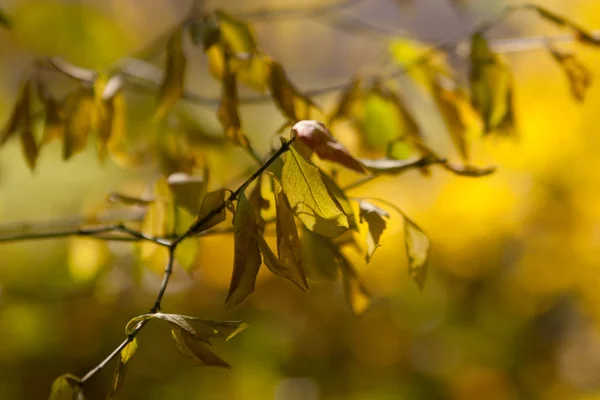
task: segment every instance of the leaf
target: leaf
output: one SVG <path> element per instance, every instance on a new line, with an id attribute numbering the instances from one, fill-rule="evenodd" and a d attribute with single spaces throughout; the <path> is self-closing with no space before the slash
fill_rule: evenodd
<path id="1" fill-rule="evenodd" d="M 183 355 L 191 360 L 192 364 L 196 366 L 214 366 L 227 368 L 231 368 L 230 365 L 215 354 L 197 337 L 178 327 L 175 327 L 171 330 L 173 338 L 175 341 L 177 350 Z"/>
<path id="2" fill-rule="evenodd" d="M 257 233 L 256 236 L 260 251 L 263 257 L 263 261 L 269 270 L 274 274 L 283 278 L 287 279 L 304 291 L 308 291 L 308 286 L 303 270 L 299 270 L 297 265 L 287 265 L 280 261 L 270 248 L 267 242 L 261 234 Z"/>
<path id="3" fill-rule="evenodd" d="M 65 127 L 63 143 L 63 159 L 68 160 L 74 155 L 84 150 L 86 146 L 88 138 L 92 128 L 92 117 L 94 109 L 94 98 L 92 92 L 88 89 L 81 87 L 68 95 L 65 101 Z"/>
<path id="4" fill-rule="evenodd" d="M 294 273 L 296 284 L 305 290 L 309 289 L 305 274 L 301 249 L 300 238 L 297 229 L 294 216 L 286 199 L 281 189 L 280 190 L 275 194 L 276 208 L 276 226 L 277 248 L 279 259 L 283 265 L 287 266 Z"/>
<path id="5" fill-rule="evenodd" d="M 200 211 L 201 205 L 201 199 L 203 199 L 207 188 L 207 183 L 203 177 L 195 176 L 191 176 L 187 173 L 179 172 L 170 175 L 167 179 L 168 184 L 173 196 L 174 201 L 176 205 L 182 207 L 192 215 L 196 215 Z"/>
<path id="6" fill-rule="evenodd" d="M 187 321 L 187 319 L 191 318 L 183 315 L 175 314 L 166 314 L 158 312 L 156 313 L 145 314 L 134 318 L 130 320 L 126 326 L 126 331 L 127 335 L 130 335 L 138 324 L 140 322 L 151 319 L 158 319 L 164 321 L 168 323 L 172 326 L 180 328 L 192 335 L 198 335 L 194 329 Z"/>
<path id="7" fill-rule="evenodd" d="M 64 136 L 64 132 L 63 109 L 55 98 L 50 96 L 42 96 L 40 98 L 43 105 L 45 113 L 44 120 L 44 128 L 41 143 L 43 145 L 53 140 L 61 138 Z"/>
<path id="8" fill-rule="evenodd" d="M 312 120 L 304 120 L 296 123 L 292 128 L 291 135 L 306 145 L 312 150 L 316 152 L 319 157 L 324 160 L 328 160 L 342 165 L 359 173 L 366 173 L 365 168 L 357 159 L 353 157 L 341 143 L 337 142 L 323 123 Z"/>
<path id="9" fill-rule="evenodd" d="M 282 66 L 273 60 L 268 60 L 269 72 L 268 86 L 270 90 L 270 95 L 282 113 L 289 119 L 296 122 L 297 121 L 309 119 L 321 113 L 319 109 L 311 99 L 301 93 L 289 80 Z"/>
<path id="10" fill-rule="evenodd" d="M 588 90 L 592 83 L 592 73 L 574 54 L 562 52 L 554 48 L 549 45 L 548 48 L 553 58 L 558 64 L 566 75 L 569 81 L 571 93 L 577 101 L 583 101 L 587 90 Z"/>
<path id="11" fill-rule="evenodd" d="M 224 188 L 219 190 L 207 193 L 204 197 L 197 216 L 194 223 L 195 228 L 192 233 L 195 234 L 211 228 L 222 222 L 226 219 L 226 213 L 225 208 L 222 209 L 208 220 L 200 226 L 196 226 L 197 222 L 201 221 L 225 202 L 225 192 Z"/>
<path id="12" fill-rule="evenodd" d="M 490 51 L 487 40 L 480 34 L 474 34 L 471 40 L 471 71 L 470 75 L 471 95 L 471 101 L 474 108 L 481 116 L 484 123 L 485 133 L 489 134 L 494 132 L 506 134 L 512 134 L 514 130 L 514 119 L 512 99 L 513 91 L 512 74 L 506 65 L 502 63 L 496 54 Z"/>
<path id="13" fill-rule="evenodd" d="M 594 35 L 589 31 L 583 28 L 574 22 L 555 13 L 543 7 L 533 4 L 527 4 L 526 7 L 533 9 L 543 18 L 557 25 L 566 27 L 572 30 L 575 35 L 575 39 L 584 44 L 596 46 L 600 45 L 600 40 L 594 37 Z"/>
<path id="14" fill-rule="evenodd" d="M 33 131 L 33 127 L 31 113 L 30 86 L 28 83 L 23 95 L 24 110 L 20 117 L 20 138 L 22 151 L 25 156 L 25 158 L 30 169 L 34 170 L 39 152 L 37 143 Z"/>
<path id="15" fill-rule="evenodd" d="M 119 203 L 128 206 L 138 206 L 145 207 L 151 204 L 155 200 L 154 198 L 146 199 L 125 195 L 120 193 L 112 192 L 107 197 L 107 201 L 113 203 Z"/>
<path id="16" fill-rule="evenodd" d="M 281 180 L 284 194 L 293 212 L 305 225 L 310 230 L 324 236 L 335 237 L 340 235 L 349 228 L 349 222 L 341 207 L 335 200 L 325 185 L 319 169 L 299 154 L 295 147 L 291 146 L 285 157 Z"/>
<path id="17" fill-rule="evenodd" d="M 380 238 L 387 225 L 386 218 L 389 218 L 389 214 L 384 210 L 366 201 L 362 200 L 358 203 L 360 209 L 359 216 L 361 223 L 365 222 L 368 224 L 367 245 L 367 253 L 365 257 L 366 263 L 369 263 L 375 251 L 379 245 Z"/>
<path id="18" fill-rule="evenodd" d="M 423 289 L 427 275 L 427 267 L 430 251 L 430 241 L 423 231 L 412 221 L 404 215 L 404 226 L 405 246 L 409 264 L 409 274 L 416 282 L 421 290 Z"/>
<path id="19" fill-rule="evenodd" d="M 120 391 L 123 385 L 125 379 L 127 368 L 127 364 L 136 352 L 138 346 L 137 344 L 137 340 L 134 338 L 131 342 L 126 345 L 120 353 L 120 357 L 118 359 L 111 387 L 106 400 L 113 400 Z"/>
<path id="20" fill-rule="evenodd" d="M 249 327 L 248 324 L 241 321 L 222 321 L 210 320 L 193 317 L 185 317 L 195 322 L 196 330 L 198 338 L 207 343 L 210 343 L 210 338 L 219 338 L 227 341 L 243 331 Z"/>
<path id="21" fill-rule="evenodd" d="M 328 176 L 321 171 L 320 172 L 321 176 L 328 190 L 333 197 L 333 198 L 341 208 L 348 219 L 349 229 L 356 230 L 358 229 L 354 212 L 346 195 L 342 189 Z"/>
<path id="22" fill-rule="evenodd" d="M 49 400 L 79 400 L 82 390 L 82 386 L 80 378 L 70 374 L 66 374 L 61 376 L 54 381 L 52 385 L 51 392 Z"/>
<path id="23" fill-rule="evenodd" d="M 15 135 L 22 126 L 22 122 L 26 114 L 29 114 L 30 110 L 29 90 L 30 82 L 26 81 L 22 86 L 20 90 L 19 95 L 7 122 L 0 136 L 0 146 L 2 146 L 14 135 Z"/>
<path id="24" fill-rule="evenodd" d="M 251 53 L 256 49 L 257 45 L 254 35 L 249 25 L 234 18 L 230 15 L 221 10 L 217 10 L 216 13 L 219 19 L 219 25 L 223 39 L 234 53 Z"/>
<path id="25" fill-rule="evenodd" d="M 254 211 L 243 193 L 242 193 L 239 198 L 233 222 L 234 228 L 234 267 L 228 294 L 225 304 L 226 308 L 230 309 L 238 305 L 249 295 L 253 292 L 255 284 L 255 280 L 261 264 L 261 257 L 258 245 L 257 237 L 259 233 Z"/>
<path id="26" fill-rule="evenodd" d="M 363 284 L 354 268 L 344 256 L 340 253 L 338 253 L 338 258 L 342 275 L 344 292 L 352 312 L 356 315 L 362 314 L 370 306 L 372 297 L 365 285 Z"/>
<path id="27" fill-rule="evenodd" d="M 241 129 L 241 123 L 239 113 L 239 103 L 236 76 L 232 72 L 229 65 L 229 56 L 224 51 L 224 66 L 222 80 L 221 98 L 217 114 L 224 131 L 226 137 L 236 144 L 242 147 L 248 148 L 250 144 L 247 138 Z"/>
<path id="28" fill-rule="evenodd" d="M 12 22 L 11 20 L 5 12 L 1 9 L 0 10 L 0 25 L 4 26 L 5 28 L 10 29 L 12 26 Z"/>
<path id="29" fill-rule="evenodd" d="M 220 41 L 221 34 L 219 25 L 213 16 L 204 14 L 198 19 L 192 21 L 189 25 L 188 30 L 192 43 L 197 46 L 201 44 L 204 50 L 205 51 Z"/>
<path id="30" fill-rule="evenodd" d="M 183 51 L 182 40 L 182 32 L 179 28 L 170 39 L 167 45 L 167 57 L 165 71 L 165 75 L 161 84 L 159 95 L 159 104 L 154 115 L 154 120 L 159 121 L 163 119 L 167 113 L 177 102 L 183 93 L 186 65 L 186 58 Z"/>
<path id="31" fill-rule="evenodd" d="M 362 81 L 358 78 L 354 78 L 352 81 L 342 93 L 335 109 L 332 113 L 328 120 L 330 124 L 331 124 L 337 120 L 342 118 L 355 119 L 354 115 L 356 114 L 356 109 L 359 105 L 362 106 L 361 102 L 363 97 L 362 90 Z"/>
<path id="32" fill-rule="evenodd" d="M 339 272 L 339 266 L 336 259 L 337 255 L 336 248 L 330 239 L 311 232 L 307 228 L 303 228 L 301 238 L 301 247 L 303 264 L 308 278 L 314 280 L 321 280 L 334 281 L 338 278 Z"/>
<path id="33" fill-rule="evenodd" d="M 388 159 L 387 158 L 371 160 L 365 159 L 361 159 L 361 161 L 367 168 L 371 172 L 377 174 L 387 174 L 396 175 L 419 166 L 424 166 L 435 163 L 442 163 L 442 160 L 437 160 L 432 156 L 426 156 L 428 157 L 413 158 L 404 160 Z"/>

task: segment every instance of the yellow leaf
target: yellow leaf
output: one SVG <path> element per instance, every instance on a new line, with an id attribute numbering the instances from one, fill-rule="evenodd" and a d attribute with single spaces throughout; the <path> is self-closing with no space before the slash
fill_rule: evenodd
<path id="1" fill-rule="evenodd" d="M 361 223 L 365 222 L 368 224 L 367 245 L 367 253 L 365 257 L 366 263 L 369 263 L 375 251 L 379 245 L 380 238 L 387 225 L 386 218 L 389 218 L 389 214 L 384 210 L 364 200 L 359 203 L 360 210 L 359 217 Z"/>
<path id="2" fill-rule="evenodd" d="M 195 220 L 194 225 L 205 218 L 211 213 L 222 205 L 225 201 L 225 192 L 224 188 L 219 190 L 207 193 L 204 197 L 198 214 Z M 192 233 L 198 233 L 211 228 L 225 220 L 226 216 L 226 212 L 224 208 L 200 226 L 196 226 Z"/>
<path id="3" fill-rule="evenodd" d="M 324 182 L 320 170 L 314 165 L 303 157 L 292 145 L 285 156 L 281 180 L 284 194 L 293 212 L 305 225 L 308 229 L 323 236 L 334 237 L 339 236 L 349 228 L 348 218 L 339 204 L 331 194 Z"/>
<path id="4" fill-rule="evenodd" d="M 404 226 L 405 246 L 409 264 L 409 274 L 416 282 L 422 290 L 427 276 L 427 267 L 430 251 L 430 241 L 423 231 L 412 221 L 404 215 Z"/>
<path id="5" fill-rule="evenodd" d="M 64 134 L 64 129 L 63 110 L 55 98 L 51 97 L 42 97 L 41 99 L 44 106 L 45 113 L 44 122 L 44 129 L 41 143 L 42 145 L 56 139 L 62 138 Z"/>
<path id="6" fill-rule="evenodd" d="M 69 239 L 67 263 L 69 272 L 72 278 L 78 282 L 89 282 L 97 275 L 100 269 L 105 265 L 108 260 L 109 255 L 108 246 L 106 242 L 97 239 L 81 237 L 74 237 Z"/>
<path id="7" fill-rule="evenodd" d="M 136 352 L 138 346 L 137 341 L 135 338 L 121 350 L 119 359 L 118 359 L 110 390 L 107 396 L 107 400 L 112 400 L 118 394 L 122 387 L 125 379 L 127 368 L 127 364 Z"/>
<path id="8" fill-rule="evenodd" d="M 66 374 L 61 376 L 54 381 L 52 385 L 51 392 L 49 400 L 79 400 L 79 397 L 82 391 L 82 386 L 80 378 L 70 374 Z"/>
<path id="9" fill-rule="evenodd" d="M 173 338 L 175 341 L 177 350 L 183 355 L 191 360 L 192 364 L 196 366 L 214 366 L 227 368 L 231 368 L 230 365 L 215 354 L 197 337 L 184 330 L 179 327 L 175 327 L 171 330 Z"/>
<path id="10" fill-rule="evenodd" d="M 202 200 L 206 194 L 207 184 L 203 177 L 195 176 L 190 176 L 189 174 L 181 172 L 170 174 L 167 180 L 170 189 L 173 196 L 174 201 L 176 205 L 181 207 L 188 211 L 192 215 L 196 215 L 200 210 Z"/>
<path id="11" fill-rule="evenodd" d="M 73 155 L 82 151 L 85 147 L 92 128 L 92 117 L 94 109 L 94 97 L 90 90 L 83 88 L 79 88 L 68 95 L 65 102 L 65 128 L 63 146 L 63 159 L 67 160 Z"/>
<path id="12" fill-rule="evenodd" d="M 159 96 L 159 103 L 156 111 L 154 115 L 154 120 L 159 121 L 163 119 L 167 113 L 177 102 L 180 98 L 184 90 L 184 84 L 186 65 L 186 58 L 183 51 L 182 40 L 182 32 L 179 28 L 170 39 L 167 45 L 167 56 L 164 79 L 161 84 Z"/>
<path id="13" fill-rule="evenodd" d="M 263 236 L 257 232 L 256 237 L 260 251 L 263 256 L 263 261 L 269 270 L 274 274 L 289 280 L 305 292 L 308 288 L 308 286 L 303 271 L 298 270 L 297 265 L 287 265 L 280 261 L 270 248 Z"/>
<path id="14" fill-rule="evenodd" d="M 359 103 L 363 102 L 362 83 L 359 78 L 354 78 L 349 86 L 342 92 L 335 108 L 328 120 L 330 124 L 341 118 L 345 118 L 353 120 L 358 111 L 355 109 L 363 107 L 363 105 Z"/>
<path id="15" fill-rule="evenodd" d="M 30 84 L 27 84 L 23 96 L 23 112 L 20 116 L 20 136 L 22 151 L 25 156 L 27 163 L 32 171 L 35 167 L 39 151 L 38 146 L 33 131 L 33 127 L 31 113 L 31 97 L 30 93 L 31 91 Z"/>
<path id="16" fill-rule="evenodd" d="M 549 46 L 549 50 L 553 58 L 559 65 L 566 75 L 569 81 L 571 92 L 574 98 L 579 101 L 583 101 L 587 90 L 588 90 L 592 83 L 592 73 L 574 54 L 570 53 L 561 52 L 553 47 Z"/>
<path id="17" fill-rule="evenodd" d="M 236 76 L 232 72 L 230 68 L 227 53 L 223 53 L 225 57 L 223 63 L 224 66 L 222 80 L 221 98 L 217 114 L 223 128 L 226 137 L 237 145 L 244 147 L 249 147 L 249 142 L 247 138 L 241 130 L 241 123 L 238 109 L 239 105 L 237 85 Z"/>
<path id="18" fill-rule="evenodd" d="M 258 226 L 256 221 L 255 212 L 242 192 L 239 198 L 233 222 L 234 228 L 234 264 L 232 276 L 228 294 L 225 305 L 229 309 L 238 305 L 249 295 L 253 292 L 255 284 L 255 280 L 261 264 L 261 257 L 257 238 L 259 234 Z"/>

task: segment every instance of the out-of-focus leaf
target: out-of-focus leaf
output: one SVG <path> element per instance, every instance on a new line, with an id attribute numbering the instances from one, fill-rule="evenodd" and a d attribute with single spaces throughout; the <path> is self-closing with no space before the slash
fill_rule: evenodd
<path id="1" fill-rule="evenodd" d="M 426 157 L 414 158 L 404 160 L 388 159 L 387 158 L 371 160 L 365 159 L 361 159 L 361 161 L 372 173 L 379 174 L 388 174 L 395 175 L 417 167 L 435 163 L 441 163 L 441 160 L 436 160 L 430 156 Z"/>
<path id="2" fill-rule="evenodd" d="M 110 254 L 107 242 L 88 237 L 70 237 L 68 241 L 67 263 L 69 274 L 74 281 L 80 283 L 88 283 L 97 276 L 102 267 L 106 265 L 107 261 L 109 260 Z"/>
<path id="3" fill-rule="evenodd" d="M 243 147 L 249 147 L 249 141 L 242 131 L 240 118 L 238 109 L 239 105 L 237 85 L 236 76 L 231 71 L 228 59 L 229 57 L 225 51 L 224 56 L 224 66 L 222 80 L 221 98 L 217 114 L 223 128 L 226 137 L 236 144 Z"/>
<path id="4" fill-rule="evenodd" d="M 244 194 L 242 193 L 239 198 L 233 222 L 234 228 L 234 267 L 228 294 L 225 305 L 229 309 L 238 305 L 249 295 L 253 292 L 256 278 L 261 264 L 261 257 L 258 242 L 259 231 L 254 211 Z"/>
<path id="5" fill-rule="evenodd" d="M 600 40 L 594 37 L 594 35 L 589 31 L 583 28 L 574 22 L 547 9 L 538 5 L 532 4 L 528 4 L 526 7 L 533 9 L 543 18 L 557 25 L 567 27 L 573 31 L 576 39 L 577 40 L 584 44 L 592 45 L 596 46 L 600 45 Z"/>
<path id="6" fill-rule="evenodd" d="M 207 193 L 204 197 L 198 214 L 195 221 L 200 221 L 210 214 L 225 202 L 225 192 L 224 188 L 219 190 Z M 224 208 L 217 214 L 216 214 L 200 226 L 195 227 L 192 233 L 198 233 L 208 229 L 224 221 L 226 217 L 226 212 Z"/>
<path id="7" fill-rule="evenodd" d="M 119 193 L 114 192 L 107 195 L 107 201 L 113 203 L 117 203 L 122 204 L 128 206 L 140 206 L 145 207 L 152 203 L 155 199 L 153 198 L 147 199 L 130 196 Z"/>
<path id="8" fill-rule="evenodd" d="M 360 210 L 359 217 L 361 223 L 365 222 L 368 224 L 367 245 L 367 252 L 365 257 L 366 263 L 369 263 L 375 251 L 379 245 L 380 238 L 387 225 L 386 219 L 389 218 L 389 214 L 384 210 L 366 201 L 362 200 L 359 204 Z"/>
<path id="9" fill-rule="evenodd" d="M 43 145 L 53 140 L 62 138 L 64 134 L 64 123 L 62 115 L 62 109 L 58 101 L 53 97 L 41 97 L 45 112 L 44 123 L 44 128 L 41 143 Z"/>
<path id="10" fill-rule="evenodd" d="M 349 228 L 349 221 L 343 210 L 328 190 L 323 180 L 319 169 L 303 157 L 292 145 L 286 154 L 281 179 L 284 194 L 295 215 L 302 221 L 309 230 L 324 236 L 335 237 L 340 235 Z"/>
<path id="11" fill-rule="evenodd" d="M 460 176 L 471 177 L 481 177 L 489 175 L 495 172 L 496 167 L 492 166 L 486 167 L 476 167 L 468 165 L 456 165 L 452 163 L 447 162 L 442 164 L 444 168 L 455 174 Z"/>
<path id="12" fill-rule="evenodd" d="M 345 147 L 334 138 L 324 124 L 320 122 L 312 120 L 304 120 L 296 123 L 292 128 L 291 135 L 317 153 L 321 159 L 331 161 L 342 165 L 359 173 L 366 173 L 365 168 L 357 159 L 353 157 Z"/>
<path id="13" fill-rule="evenodd" d="M 335 281 L 339 275 L 339 265 L 338 265 L 336 248 L 329 238 L 313 233 L 307 229 L 303 229 L 301 237 L 301 246 L 303 263 L 307 277 L 313 280 L 322 280 Z"/>
<path id="14" fill-rule="evenodd" d="M 176 205 L 182 207 L 192 215 L 196 215 L 200 210 L 202 200 L 206 194 L 207 184 L 203 177 L 195 176 L 191 176 L 186 173 L 180 172 L 169 175 L 167 181 Z"/>
<path id="15" fill-rule="evenodd" d="M 469 156 L 467 139 L 471 133 L 479 133 L 484 128 L 481 119 L 477 113 L 473 108 L 466 93 L 461 89 L 457 87 L 453 89 L 448 88 L 441 82 L 435 79 L 433 86 L 434 99 L 443 117 L 448 130 L 453 141 L 459 153 L 464 161 L 468 160 Z"/>
<path id="16" fill-rule="evenodd" d="M 92 128 L 92 118 L 94 110 L 94 100 L 93 93 L 89 90 L 85 88 L 79 88 L 68 95 L 65 101 L 65 127 L 63 145 L 63 159 L 67 160 L 72 156 L 84 150 L 90 133 Z"/>
<path id="17" fill-rule="evenodd" d="M 202 45 L 204 50 L 205 51 L 218 42 L 221 36 L 220 28 L 219 25 L 212 15 L 203 15 L 197 20 L 195 20 L 190 23 L 188 28 L 188 32 L 194 45 Z"/>
<path id="18" fill-rule="evenodd" d="M 587 90 L 588 90 L 592 83 L 593 76 L 590 70 L 572 53 L 568 53 L 562 52 L 550 46 L 548 48 L 553 58 L 565 73 L 569 81 L 571 93 L 576 100 L 583 101 Z"/>
<path id="19" fill-rule="evenodd" d="M 203 341 L 202 341 L 196 336 L 178 327 L 175 327 L 171 330 L 173 338 L 175 341 L 177 350 L 184 356 L 190 359 L 193 365 L 198 366 L 214 366 L 227 368 L 231 368 L 231 366 L 211 351 Z"/>
<path id="20" fill-rule="evenodd" d="M 208 61 L 209 72 L 215 79 L 219 80 L 223 79 L 225 65 L 224 58 L 224 51 L 222 46 L 218 44 L 212 46 L 205 51 Z"/>
<path id="21" fill-rule="evenodd" d="M 439 52 L 432 49 L 430 45 L 408 38 L 403 38 L 397 37 L 390 42 L 389 49 L 391 55 L 394 61 L 401 67 L 406 69 L 406 74 L 423 87 L 429 90 L 431 89 L 431 83 L 430 76 L 432 71 L 447 73 L 448 69 Z"/>
<path id="22" fill-rule="evenodd" d="M 138 150 L 136 151 L 128 151 L 127 146 L 126 113 L 126 107 L 124 93 L 120 91 L 113 96 L 111 101 L 112 113 L 112 121 L 110 138 L 107 143 L 107 150 L 109 155 L 114 162 L 123 167 L 130 167 L 138 165 L 142 162 L 146 155 Z"/>
<path id="23" fill-rule="evenodd" d="M 429 239 L 421 229 L 412 221 L 404 215 L 404 226 L 405 246 L 409 264 L 409 274 L 416 282 L 421 289 L 423 289 L 427 275 L 427 267 L 430 251 L 430 243 Z"/>
<path id="24" fill-rule="evenodd" d="M 79 400 L 82 390 L 82 386 L 80 378 L 70 374 L 66 374 L 59 377 L 53 382 L 50 395 L 49 400 Z"/>
<path id="25" fill-rule="evenodd" d="M 365 285 L 361 281 L 356 270 L 344 256 L 340 253 L 338 253 L 338 259 L 342 275 L 344 292 L 352 312 L 356 315 L 362 314 L 370 305 L 372 297 Z"/>
<path id="26" fill-rule="evenodd" d="M 294 217 L 286 198 L 283 194 L 282 190 L 278 190 L 275 195 L 276 209 L 276 225 L 277 247 L 279 259 L 283 265 L 287 266 L 290 270 L 294 271 L 294 276 L 297 276 L 297 281 L 301 283 L 300 287 L 304 289 L 308 289 L 303 263 L 300 240 Z"/>
<path id="27" fill-rule="evenodd" d="M 161 84 L 159 96 L 159 103 L 153 119 L 157 121 L 162 120 L 167 113 L 177 102 L 183 93 L 186 67 L 186 58 L 183 51 L 182 40 L 182 32 L 179 28 L 170 39 L 167 45 L 167 55 L 165 71 L 165 75 Z"/>
<path id="28" fill-rule="evenodd" d="M 269 77 L 268 84 L 271 96 L 278 107 L 287 118 L 295 122 L 297 121 L 311 119 L 320 119 L 321 112 L 314 102 L 309 98 L 300 92 L 289 80 L 282 66 L 275 61 L 269 59 Z"/>
<path id="29" fill-rule="evenodd" d="M 489 47 L 487 40 L 480 34 L 474 34 L 471 40 L 471 70 L 470 74 L 471 100 L 474 108 L 482 117 L 485 129 L 485 133 L 489 134 L 495 132 L 509 135 L 514 132 L 513 95 L 513 81 L 512 74 L 508 68 Z"/>
<path id="30" fill-rule="evenodd" d="M 5 12 L 1 9 L 0 10 L 0 25 L 5 27 L 6 28 L 10 29 L 12 24 L 12 22 L 11 20 Z"/>
<path id="31" fill-rule="evenodd" d="M 358 78 L 354 78 L 349 86 L 341 93 L 340 98 L 335 109 L 332 113 L 328 120 L 330 124 L 341 118 L 355 119 L 356 110 L 355 109 L 362 100 L 362 81 Z"/>
<path id="32" fill-rule="evenodd" d="M 215 12 L 219 19 L 220 28 L 223 39 L 234 53 L 251 53 L 256 49 L 257 45 L 252 30 L 248 24 L 238 20 L 221 10 Z"/>
<path id="33" fill-rule="evenodd" d="M 134 338 L 131 342 L 126 345 L 120 353 L 120 357 L 118 359 L 111 387 L 108 395 L 106 400 L 113 400 L 120 391 L 123 385 L 125 379 L 127 368 L 127 364 L 136 352 L 138 346 L 137 344 L 137 340 Z"/>

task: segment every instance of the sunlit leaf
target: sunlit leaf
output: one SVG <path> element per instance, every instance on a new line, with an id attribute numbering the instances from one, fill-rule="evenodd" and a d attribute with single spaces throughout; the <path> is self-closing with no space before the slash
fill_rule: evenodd
<path id="1" fill-rule="evenodd" d="M 567 27 L 573 31 L 576 39 L 582 43 L 596 46 L 600 45 L 600 40 L 594 37 L 594 35 L 590 31 L 583 28 L 576 23 L 541 6 L 533 4 L 528 4 L 526 7 L 533 9 L 543 18 L 557 25 Z"/>
<path id="2" fill-rule="evenodd" d="M 294 216 L 286 199 L 281 189 L 275 194 L 276 208 L 276 226 L 277 248 L 279 259 L 283 265 L 287 266 L 292 271 L 294 271 L 295 280 L 297 285 L 304 289 L 308 289 L 303 263 L 300 240 Z"/>
<path id="3" fill-rule="evenodd" d="M 387 225 L 386 219 L 389 218 L 389 214 L 384 210 L 366 201 L 362 200 L 359 204 L 360 210 L 359 215 L 361 223 L 365 222 L 368 224 L 367 245 L 367 252 L 365 258 L 366 262 L 369 263 L 375 251 L 379 245 L 380 238 Z"/>
<path id="4" fill-rule="evenodd" d="M 513 81 L 512 74 L 506 65 L 490 50 L 487 40 L 480 34 L 474 34 L 471 40 L 471 70 L 470 74 L 471 100 L 474 107 L 481 116 L 483 120 L 486 134 L 496 132 L 510 135 L 514 132 L 513 95 Z"/>
<path id="5" fill-rule="evenodd" d="M 282 66 L 274 60 L 269 60 L 269 76 L 268 85 L 270 90 L 270 94 L 276 104 L 283 114 L 289 119 L 293 121 L 297 121 L 310 119 L 314 119 L 319 116 L 321 112 L 313 101 L 298 90 L 289 80 Z"/>
<path id="6" fill-rule="evenodd" d="M 134 338 L 131 342 L 126 345 L 120 353 L 120 357 L 118 359 L 110 390 L 107 396 L 107 400 L 113 400 L 120 391 L 123 385 L 125 378 L 127 370 L 127 364 L 136 352 L 138 346 L 137 344 L 137 340 Z"/>
<path id="7" fill-rule="evenodd" d="M 301 155 L 292 145 L 286 154 L 282 174 L 282 185 L 284 194 L 295 215 L 302 221 L 309 230 L 324 236 L 335 237 L 340 235 L 349 228 L 349 222 L 347 217 L 340 206 L 331 195 L 324 182 L 319 169 Z"/>
<path id="8" fill-rule="evenodd" d="M 261 257 L 257 238 L 259 234 L 258 226 L 256 221 L 255 212 L 242 192 L 239 198 L 233 222 L 234 228 L 234 267 L 228 294 L 225 305 L 229 309 L 238 305 L 249 295 L 253 292 L 256 278 L 261 264 Z"/>
<path id="9" fill-rule="evenodd" d="M 219 207 L 225 202 L 225 190 L 222 189 L 207 193 L 204 197 L 195 221 L 201 221 Z M 208 229 L 224 221 L 226 217 L 226 212 L 224 208 L 200 226 L 196 226 L 192 233 L 198 233 Z"/>
<path id="10" fill-rule="evenodd" d="M 61 376 L 54 381 L 52 385 L 51 392 L 49 400 L 79 400 L 82 390 L 82 386 L 80 378 L 70 374 L 66 374 Z"/>
<path id="11" fill-rule="evenodd" d="M 352 312 L 356 315 L 361 315 L 370 306 L 372 297 L 365 285 L 362 282 L 355 269 L 346 258 L 342 254 L 338 253 L 338 259 L 342 275 L 344 292 Z"/>
<path id="12" fill-rule="evenodd" d="M 228 60 L 229 56 L 224 52 L 224 66 L 222 80 L 221 98 L 217 114 L 223 128 L 226 137 L 236 144 L 243 147 L 248 147 L 250 142 L 242 131 L 239 113 L 239 105 L 236 75 L 231 71 Z"/>
<path id="13" fill-rule="evenodd" d="M 212 15 L 203 15 L 198 19 L 192 21 L 189 25 L 188 32 L 194 45 L 202 45 L 205 51 L 218 42 L 221 36 L 220 28 L 219 25 Z"/>
<path id="14" fill-rule="evenodd" d="M 355 215 L 348 198 L 342 189 L 328 176 L 321 171 L 321 176 L 328 190 L 333 197 L 333 198 L 341 208 L 348 219 L 349 229 L 357 230 L 357 225 Z"/>
<path id="15" fill-rule="evenodd" d="M 212 352 L 201 339 L 178 327 L 175 327 L 171 330 L 173 338 L 175 341 L 177 350 L 184 356 L 191 360 L 192 364 L 196 366 L 214 366 L 228 368 L 232 368 L 229 364 Z"/>
<path id="16" fill-rule="evenodd" d="M 170 189 L 172 193 L 176 205 L 182 207 L 192 215 L 196 215 L 200 210 L 202 200 L 206 194 L 207 184 L 203 177 L 195 176 L 191 176 L 182 172 L 170 174 L 167 180 Z"/>
<path id="17" fill-rule="evenodd" d="M 566 75 L 569 81 L 571 93 L 576 100 L 583 101 L 586 93 L 592 83 L 593 76 L 590 70 L 572 53 L 562 52 L 553 47 L 549 46 L 548 48 L 553 58 L 558 64 Z"/>
<path id="18" fill-rule="evenodd" d="M 390 159 L 386 158 L 371 160 L 365 159 L 361 159 L 361 161 L 372 173 L 379 174 L 389 174 L 394 175 L 402 173 L 420 166 L 425 166 L 429 164 L 442 162 L 441 160 L 437 160 L 433 157 L 429 156 L 429 157 L 414 158 L 403 160 Z"/>
<path id="19" fill-rule="evenodd" d="M 365 168 L 357 159 L 353 157 L 345 147 L 334 138 L 324 124 L 320 122 L 312 120 L 304 120 L 296 123 L 292 128 L 291 135 L 315 152 L 321 159 L 334 162 L 360 173 L 366 173 Z"/>
<path id="20" fill-rule="evenodd" d="M 167 55 L 165 73 L 160 89 L 158 106 L 154 116 L 155 121 L 162 120 L 167 113 L 177 102 L 183 93 L 186 65 L 186 58 L 182 46 L 182 32 L 179 28 L 170 39 L 167 45 Z"/>
<path id="21" fill-rule="evenodd" d="M 427 275 L 427 267 L 430 251 L 430 243 L 429 239 L 421 229 L 412 221 L 404 215 L 404 226 L 405 246 L 409 264 L 409 274 L 416 282 L 421 289 L 423 289 Z"/>

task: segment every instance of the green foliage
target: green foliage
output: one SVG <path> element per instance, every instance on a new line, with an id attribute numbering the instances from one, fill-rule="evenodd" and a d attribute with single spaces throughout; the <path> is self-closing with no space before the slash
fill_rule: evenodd
<path id="1" fill-rule="evenodd" d="M 52 385 L 51 392 L 49 400 L 79 400 L 82 391 L 82 387 L 80 379 L 73 375 L 69 374 L 66 374 L 61 376 L 54 381 Z"/>

